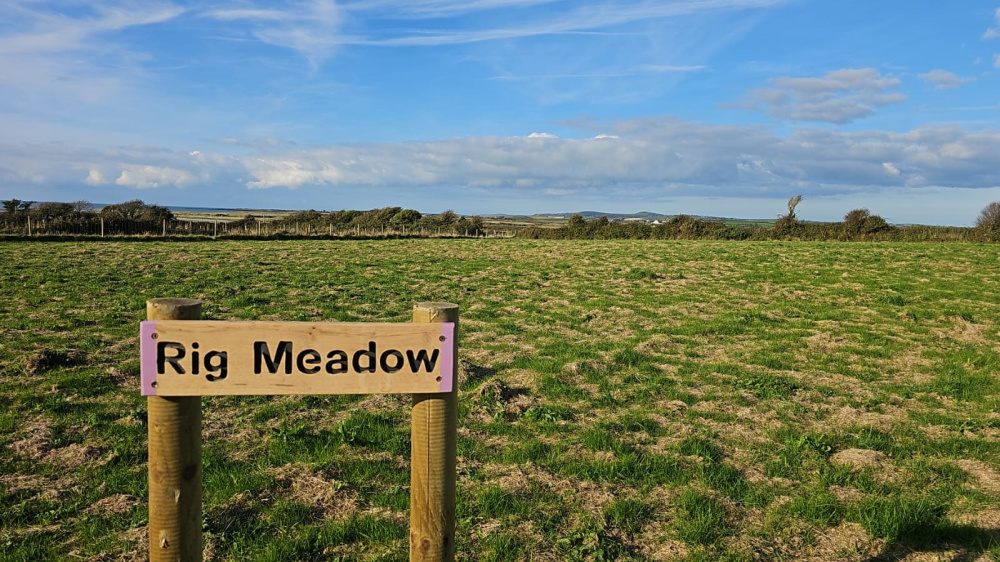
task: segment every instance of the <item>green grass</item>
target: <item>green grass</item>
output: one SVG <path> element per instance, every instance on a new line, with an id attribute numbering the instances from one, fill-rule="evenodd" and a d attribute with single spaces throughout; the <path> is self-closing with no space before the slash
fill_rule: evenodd
<path id="1" fill-rule="evenodd" d="M 138 391 L 137 329 L 148 298 L 173 296 L 203 299 L 205 319 L 407 322 L 414 301 L 450 301 L 461 305 L 457 551 L 462 560 L 759 559 L 860 559 L 915 551 L 944 556 L 1000 557 L 1000 540 L 994 526 L 1000 476 L 999 287 L 996 246 L 964 244 L 470 240 L 296 241 L 0 243 L 0 560 L 122 558 L 135 551 L 146 523 L 146 405 Z M 219 560 L 404 560 L 408 549 L 409 398 L 404 395 L 204 398 L 204 531 L 207 554 Z M 871 466 L 849 465 L 850 458 L 874 458 Z"/>

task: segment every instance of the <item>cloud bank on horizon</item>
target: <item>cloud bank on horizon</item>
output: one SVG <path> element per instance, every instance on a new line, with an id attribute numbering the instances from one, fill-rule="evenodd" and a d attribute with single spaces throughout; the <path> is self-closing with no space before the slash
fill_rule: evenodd
<path id="1" fill-rule="evenodd" d="M 897 2 L 745 0 L 585 1 L 539 0 L 387 0 L 189 3 L 112 1 L 87 4 L 14 0 L 0 26 L 0 198 L 110 202 L 133 198 L 173 205 L 308 208 L 365 208 L 401 204 L 429 211 L 528 213 L 587 209 L 750 216 L 774 216 L 790 195 L 805 194 L 802 217 L 833 221 L 853 207 L 868 207 L 896 222 L 970 224 L 983 204 L 1000 198 L 1000 80 L 1000 7 L 972 0 L 958 8 Z"/>

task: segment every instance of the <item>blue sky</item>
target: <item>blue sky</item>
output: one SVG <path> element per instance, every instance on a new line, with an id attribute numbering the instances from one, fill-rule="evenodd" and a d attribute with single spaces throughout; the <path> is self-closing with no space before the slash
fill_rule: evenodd
<path id="1" fill-rule="evenodd" d="M 106 202 L 134 199 L 184 206 L 342 209 L 401 205 L 432 213 L 451 208 L 462 214 L 601 210 L 609 212 L 648 211 L 748 217 L 776 217 L 789 197 L 802 193 L 801 218 L 836 221 L 852 208 L 865 207 L 895 223 L 971 224 L 982 207 L 1000 195 L 1000 3 L 974 1 L 673 0 L 669 1 L 427 0 L 140 2 L 0 0 L 0 198 Z"/>

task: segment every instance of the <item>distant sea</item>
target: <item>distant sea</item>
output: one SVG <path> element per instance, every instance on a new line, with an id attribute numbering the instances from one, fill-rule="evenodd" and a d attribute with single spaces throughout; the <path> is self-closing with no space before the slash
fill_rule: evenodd
<path id="1" fill-rule="evenodd" d="M 177 206 L 166 205 L 165 207 L 174 212 L 201 213 L 241 213 L 253 211 L 262 212 L 281 212 L 286 210 L 280 209 L 267 209 L 245 208 L 211 208 L 199 207 Z M 93 203 L 93 209 L 99 210 L 108 205 L 106 204 Z"/>

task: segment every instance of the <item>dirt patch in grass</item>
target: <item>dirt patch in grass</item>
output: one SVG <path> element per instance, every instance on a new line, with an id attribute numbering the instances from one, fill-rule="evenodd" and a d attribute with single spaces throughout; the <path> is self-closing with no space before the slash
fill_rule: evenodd
<path id="1" fill-rule="evenodd" d="M 40 490 L 51 486 L 52 482 L 50 479 L 36 474 L 0 474 L 0 485 L 6 488 L 8 493 L 13 494 L 22 491 L 29 491 Z"/>
<path id="2" fill-rule="evenodd" d="M 957 460 L 957 465 L 968 474 L 973 479 L 980 490 L 995 494 L 1000 493 L 1000 475 L 990 466 L 980 461 L 967 459 Z"/>
<path id="3" fill-rule="evenodd" d="M 113 560 L 120 562 L 140 562 L 148 560 L 149 544 L 149 538 L 148 527 L 142 526 L 115 533 L 117 539 L 130 546 L 126 551 Z"/>
<path id="4" fill-rule="evenodd" d="M 895 406 L 881 405 L 882 412 L 874 412 L 849 406 L 843 406 L 836 410 L 825 420 L 817 420 L 817 430 L 822 426 L 845 427 L 858 426 L 867 427 L 885 432 L 891 432 L 896 425 L 907 417 L 906 411 Z"/>
<path id="5" fill-rule="evenodd" d="M 341 488 L 342 484 L 325 474 L 306 465 L 289 463 L 279 468 L 270 469 L 268 473 L 276 478 L 278 487 L 275 492 L 312 507 L 314 515 L 318 520 L 343 520 L 358 512 L 357 498 L 354 492 Z"/>
<path id="6" fill-rule="evenodd" d="M 78 444 L 74 443 L 61 448 L 53 449 L 45 456 L 45 460 L 69 468 L 78 468 L 99 460 L 101 456 L 101 449 L 85 444 Z"/>
<path id="7" fill-rule="evenodd" d="M 801 559 L 816 562 L 832 560 L 864 560 L 875 556 L 881 551 L 882 541 L 872 541 L 862 527 L 856 523 L 845 522 L 835 527 L 817 533 L 815 546 L 804 554 Z"/>
<path id="8" fill-rule="evenodd" d="M 994 531 L 996 535 L 1000 535 L 1000 510 L 996 509 L 987 509 L 989 510 L 975 511 L 957 514 L 949 517 L 955 524 L 973 526 L 979 529 Z"/>
<path id="9" fill-rule="evenodd" d="M 844 467 L 856 472 L 869 468 L 879 470 L 886 468 L 890 463 L 889 459 L 884 453 L 877 451 L 865 449 L 857 449 L 853 448 L 843 450 L 836 453 L 830 457 L 830 462 L 836 466 Z"/>
<path id="10" fill-rule="evenodd" d="M 35 420 L 29 423 L 24 427 L 29 436 L 14 442 L 9 445 L 10 449 L 15 453 L 21 456 L 34 460 L 42 460 L 52 448 L 52 432 L 50 424 L 47 420 Z"/>
<path id="11" fill-rule="evenodd" d="M 102 498 L 83 511 L 86 514 L 112 515 L 126 513 L 130 511 L 141 503 L 140 499 L 134 496 L 122 494 L 119 494 Z"/>
<path id="12" fill-rule="evenodd" d="M 931 333 L 939 337 L 952 339 L 963 343 L 982 344 L 986 345 L 993 343 L 983 334 L 984 328 L 982 325 L 973 323 L 966 320 L 959 316 L 943 319 L 954 324 L 952 330 L 932 330 Z"/>

